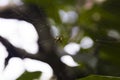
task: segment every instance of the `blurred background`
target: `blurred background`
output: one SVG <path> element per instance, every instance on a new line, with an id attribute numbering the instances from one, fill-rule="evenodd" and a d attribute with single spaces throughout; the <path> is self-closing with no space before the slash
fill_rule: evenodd
<path id="1" fill-rule="evenodd" d="M 76 79 L 80 79 L 86 77 L 90 75 L 98 75 L 109 76 L 120 77 L 120 19 L 120 0 L 23 0 L 24 3 L 32 3 L 42 8 L 47 16 L 47 19 L 50 25 L 50 30 L 53 37 L 57 46 L 57 48 L 61 56 L 61 61 L 68 66 L 73 68 L 73 70 L 68 70 L 73 72 L 77 76 Z M 27 80 L 25 79 L 32 80 L 37 80 L 40 74 L 39 72 L 29 73 L 30 72 L 26 72 L 17 80 Z M 0 6 L 1 5 L 3 5 L 3 1 L 1 0 Z M 90 79 L 85 79 L 88 80 Z"/>

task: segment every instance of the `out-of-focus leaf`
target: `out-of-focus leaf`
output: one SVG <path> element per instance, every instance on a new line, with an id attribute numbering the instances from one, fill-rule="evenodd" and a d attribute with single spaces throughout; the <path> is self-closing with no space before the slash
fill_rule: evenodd
<path id="1" fill-rule="evenodd" d="M 25 72 L 21 77 L 16 80 L 31 80 L 38 79 L 40 76 L 40 72 L 35 72 L 31 73 L 29 72 Z"/>
<path id="2" fill-rule="evenodd" d="M 119 77 L 107 76 L 100 76 L 96 75 L 92 75 L 90 76 L 89 76 L 85 78 L 84 78 L 78 80 L 120 80 L 120 78 Z"/>

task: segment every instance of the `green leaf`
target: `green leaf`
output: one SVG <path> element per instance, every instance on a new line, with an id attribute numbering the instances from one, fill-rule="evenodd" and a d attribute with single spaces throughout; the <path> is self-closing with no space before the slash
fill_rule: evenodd
<path id="1" fill-rule="evenodd" d="M 29 73 L 31 72 L 25 72 L 21 77 L 16 80 L 31 80 L 38 79 L 40 75 L 40 72 L 35 72 Z"/>
<path id="2" fill-rule="evenodd" d="M 107 76 L 102 76 L 96 75 L 93 75 L 89 76 L 85 78 L 79 79 L 80 80 L 120 80 L 120 77 Z"/>

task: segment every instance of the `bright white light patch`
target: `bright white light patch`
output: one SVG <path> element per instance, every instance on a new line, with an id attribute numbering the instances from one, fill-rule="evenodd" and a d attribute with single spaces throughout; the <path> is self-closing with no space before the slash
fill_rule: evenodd
<path id="1" fill-rule="evenodd" d="M 18 6 L 23 4 L 24 3 L 20 0 L 0 0 L 0 6 L 3 7 L 10 5 L 12 6 L 13 5 L 18 5 Z"/>
<path id="2" fill-rule="evenodd" d="M 8 19 L 0 18 L 0 36 L 4 37 L 5 38 L 13 44 L 14 46 L 25 50 L 29 53 L 34 54 L 38 52 L 38 46 L 37 42 L 38 38 L 38 35 L 33 25 L 25 21 L 22 21 L 14 19 Z"/>
<path id="3" fill-rule="evenodd" d="M 5 6 L 9 4 L 9 0 L 0 0 L 0 6 Z"/>
<path id="4" fill-rule="evenodd" d="M 71 34 L 71 38 L 75 38 L 79 32 L 79 30 L 78 26 L 76 26 L 72 28 Z"/>
<path id="5" fill-rule="evenodd" d="M 72 42 L 68 44 L 64 47 L 64 49 L 68 54 L 72 55 L 76 55 L 77 53 L 80 49 L 80 45 L 76 43 Z"/>
<path id="6" fill-rule="evenodd" d="M 108 32 L 108 36 L 116 39 L 120 39 L 120 33 L 118 31 L 114 30 L 109 30 Z"/>
<path id="7" fill-rule="evenodd" d="M 3 58 L 1 59 L 6 58 L 7 58 L 8 54 L 7 50 L 6 49 L 2 43 L 0 41 L 0 59 Z"/>
<path id="8" fill-rule="evenodd" d="M 63 23 L 73 23 L 77 20 L 78 16 L 78 15 L 75 11 L 71 11 L 65 12 L 64 10 L 60 10 L 59 13 L 61 19 Z"/>
<path id="9" fill-rule="evenodd" d="M 20 0 L 12 0 L 14 4 L 18 5 L 18 6 L 23 4 L 24 3 Z"/>
<path id="10" fill-rule="evenodd" d="M 42 72 L 41 77 L 40 75 L 40 80 L 50 80 L 50 79 L 53 75 L 53 70 L 52 69 L 48 64 L 41 61 L 36 60 L 32 59 L 26 58 L 23 60 L 19 58 L 15 57 L 10 59 L 7 66 L 5 67 L 4 68 L 5 63 L 4 65 L 5 59 L 2 59 L 4 61 L 1 62 L 1 55 L 0 57 L 0 63 L 1 63 L 0 68 L 0 80 L 15 80 L 19 78 L 25 71 L 26 70 L 30 72 L 33 72 L 38 71 Z"/>
<path id="11" fill-rule="evenodd" d="M 95 0 L 95 2 L 100 3 L 102 3 L 106 1 L 107 0 Z"/>
<path id="12" fill-rule="evenodd" d="M 0 41 L 0 75 L 1 75 L 3 74 L 1 74 L 4 68 L 5 59 L 8 55 L 8 51 L 7 53 L 6 49 Z M 0 77 L 1 77 L 2 76 L 0 76 Z"/>
<path id="13" fill-rule="evenodd" d="M 85 37 L 81 40 L 80 44 L 81 48 L 86 49 L 91 48 L 92 47 L 94 42 L 93 41 L 90 37 Z"/>
<path id="14" fill-rule="evenodd" d="M 25 70 L 22 59 L 18 58 L 11 58 L 9 61 L 8 65 L 7 66 L 3 72 L 3 76 L 4 80 L 15 80 L 24 73 Z"/>
<path id="15" fill-rule="evenodd" d="M 55 26 L 51 26 L 51 32 L 54 38 L 55 38 L 60 35 L 60 33 L 57 27 Z"/>
<path id="16" fill-rule="evenodd" d="M 71 67 L 75 67 L 79 65 L 79 64 L 75 62 L 71 56 L 67 55 L 63 56 L 62 55 L 61 60 L 62 62 Z"/>
<path id="17" fill-rule="evenodd" d="M 24 60 L 25 68 L 28 69 L 26 70 L 30 72 L 41 71 L 42 73 L 42 74 L 40 78 L 40 80 L 50 80 L 50 79 L 53 75 L 53 70 L 52 69 L 48 64 L 41 61 L 36 60 L 27 58 L 25 58 Z"/>

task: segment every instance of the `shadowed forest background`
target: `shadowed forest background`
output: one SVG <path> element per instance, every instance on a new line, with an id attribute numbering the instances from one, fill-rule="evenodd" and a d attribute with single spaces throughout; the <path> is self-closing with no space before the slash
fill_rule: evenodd
<path id="1" fill-rule="evenodd" d="M 38 59 L 48 63 L 52 68 L 56 77 L 61 79 L 57 79 L 59 80 L 98 80 L 120 80 L 120 27 L 120 0 L 24 0 L 22 1 L 26 4 L 24 5 L 33 4 L 37 6 L 38 7 L 31 7 L 30 10 L 26 11 L 27 12 L 21 13 L 26 15 L 23 19 L 34 24 L 38 26 L 38 24 L 44 26 L 42 27 L 37 28 L 37 31 L 40 32 L 39 37 L 40 39 L 38 43 L 40 44 L 41 48 L 41 58 L 38 58 Z M 26 72 L 17 80 L 33 80 L 38 78 L 40 74 L 40 72 L 36 72 L 32 73 L 28 72 Z M 7 18 L 11 18 L 11 16 L 22 20 L 21 16 L 15 15 L 6 16 L 7 12 L 3 14 L 3 13 L 0 12 L 0 16 L 3 17 Z M 39 12 L 37 8 L 39 8 L 39 10 L 44 13 L 39 14 L 43 16 L 38 16 Z M 33 58 L 32 57 L 28 55 L 27 57 Z M 50 80 L 54 80 L 54 78 Z M 31 17 L 28 19 L 26 18 Z M 24 56 L 19 56 L 22 57 Z M 62 77 L 64 78 L 59 78 Z"/>

